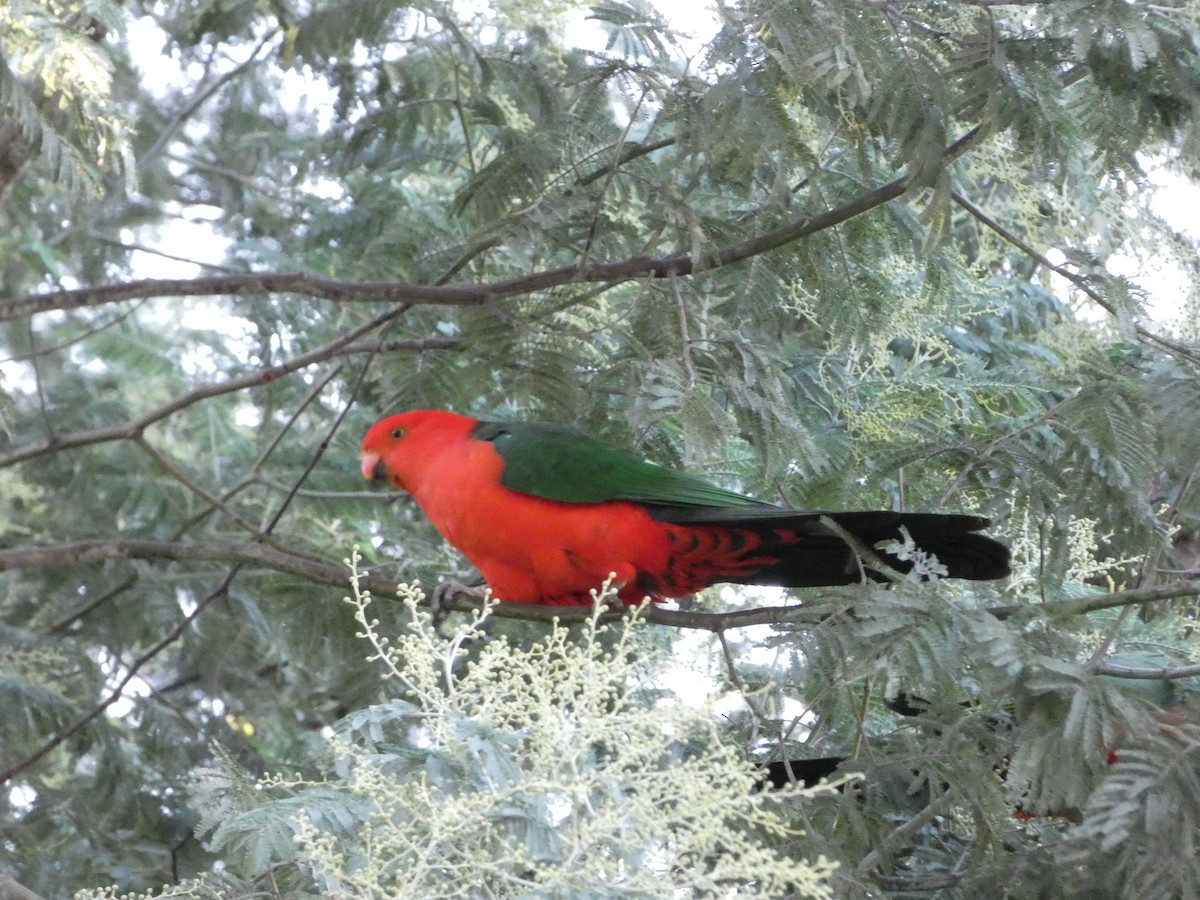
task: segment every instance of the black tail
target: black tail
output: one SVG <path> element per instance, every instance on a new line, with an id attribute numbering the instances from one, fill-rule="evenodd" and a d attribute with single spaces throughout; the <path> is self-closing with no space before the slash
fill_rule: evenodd
<path id="1" fill-rule="evenodd" d="M 863 545 L 872 550 L 887 564 L 901 572 L 910 571 L 913 563 L 877 549 L 877 543 L 904 540 L 899 529 L 904 528 L 920 550 L 932 555 L 948 570 L 948 577 L 975 580 L 999 579 L 1010 574 L 1010 552 L 1004 544 L 979 532 L 991 523 L 987 518 L 955 514 L 902 513 L 879 511 L 835 512 L 808 511 L 802 512 L 772 507 L 745 509 L 673 506 L 649 508 L 652 516 L 661 521 L 697 527 L 712 526 L 751 533 L 757 540 L 749 539 L 741 556 L 775 560 L 716 580 L 738 583 L 795 587 L 827 586 L 859 582 L 863 576 L 883 582 L 886 577 L 870 569 L 846 540 L 820 521 L 825 516 Z"/>

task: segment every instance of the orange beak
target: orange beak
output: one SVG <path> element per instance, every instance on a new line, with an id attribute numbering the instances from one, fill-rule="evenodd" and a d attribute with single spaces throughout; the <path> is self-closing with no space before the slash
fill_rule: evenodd
<path id="1" fill-rule="evenodd" d="M 377 453 L 367 452 L 363 452 L 360 457 L 361 465 L 361 470 L 364 478 L 369 481 L 386 478 L 386 472 L 383 470 L 381 457 Z"/>

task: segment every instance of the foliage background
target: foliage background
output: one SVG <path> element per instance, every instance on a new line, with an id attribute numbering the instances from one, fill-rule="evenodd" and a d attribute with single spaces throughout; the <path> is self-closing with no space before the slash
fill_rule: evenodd
<path id="1" fill-rule="evenodd" d="M 669 702 L 681 659 L 742 704 L 713 720 L 749 760 L 846 756 L 866 791 L 809 797 L 790 808 L 803 837 L 757 836 L 772 851 L 837 861 L 836 894 L 975 896 L 1002 883 L 1009 896 L 1189 896 L 1200 892 L 1193 855 L 1200 812 L 1195 719 L 1199 352 L 1193 235 L 1163 215 L 1160 199 L 1193 190 L 1200 78 L 1195 2 L 745 2 L 720 6 L 718 33 L 700 48 L 683 42 L 650 6 L 514 0 L 485 7 L 432 2 L 14 0 L 0 9 L 0 691 L 0 872 L 49 897 L 104 883 L 141 891 L 223 867 L 247 890 L 315 890 L 293 859 L 236 860 L 194 829 L 222 811 L 218 787 L 282 770 L 327 774 L 330 733 L 380 700 L 380 682 L 346 606 L 344 557 L 355 542 L 368 549 L 376 597 L 398 582 L 463 576 L 465 567 L 406 502 L 359 487 L 355 449 L 363 430 L 383 413 L 420 406 L 572 423 L 657 460 L 793 506 L 979 510 L 1014 547 L 1018 571 L 1009 584 L 861 587 L 774 599 L 721 591 L 647 614 L 643 703 Z M 501 608 L 467 656 L 480 659 L 493 639 L 527 648 L 547 633 L 549 610 Z M 410 611 L 376 603 L 380 634 L 403 635 Z M 327 821 L 356 822 L 353 804 L 330 794 Z M 296 813 L 269 806 L 263 817 L 300 830 Z M 919 717 L 896 715 L 899 696 L 923 698 Z M 1159 316 L 1147 314 L 1147 291 L 1172 291 Z"/>

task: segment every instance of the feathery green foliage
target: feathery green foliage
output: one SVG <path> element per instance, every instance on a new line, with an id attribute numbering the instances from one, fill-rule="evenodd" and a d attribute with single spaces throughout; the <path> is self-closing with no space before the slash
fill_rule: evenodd
<path id="1" fill-rule="evenodd" d="M 342 604 L 341 548 L 360 543 L 382 582 L 434 582 L 471 573 L 406 500 L 361 488 L 355 450 L 369 424 L 402 408 L 450 408 L 482 418 L 557 421 L 749 496 L 800 507 L 959 511 L 992 516 L 1019 563 L 1005 585 L 858 586 L 783 599 L 720 589 L 645 617 L 656 679 L 638 701 L 676 691 L 680 658 L 701 667 L 687 686 L 726 694 L 697 743 L 765 761 L 838 755 L 868 788 L 804 799 L 783 833 L 730 822 L 730 845 L 755 837 L 765 859 L 836 860 L 829 888 L 838 896 L 974 896 L 1003 884 L 1013 897 L 1182 896 L 1200 893 L 1185 822 L 1196 821 L 1193 738 L 1200 525 L 1196 238 L 1172 207 L 1196 182 L 1200 8 L 1192 1 L 798 3 L 758 0 L 718 7 L 713 35 L 692 43 L 642 0 L 395 4 L 378 0 L 231 2 L 16 0 L 0 7 L 0 782 L 0 872 L 49 897 L 108 883 L 138 893 L 203 876 L 194 894 L 322 891 L 307 868 L 267 886 L 254 878 L 298 854 L 293 824 L 313 796 L 309 850 L 358 852 L 345 830 L 375 814 L 348 785 L 386 754 L 446 762 L 440 785 L 468 806 L 483 796 L 450 754 L 380 742 L 413 713 L 385 702 Z M 463 665 L 542 647 L 552 613 L 496 608 Z M 529 748 L 466 706 L 444 720 L 503 764 Z M 550 859 L 566 845 L 529 805 L 504 821 L 510 850 L 522 821 Z M 258 779 L 280 771 L 327 783 L 266 802 Z M 648 871 L 661 837 L 629 832 L 620 850 Z M 378 635 L 406 635 L 410 609 L 377 602 Z M 662 892 L 707 872 L 708 858 L 661 875 Z M 331 764 L 329 734 L 346 734 L 342 769 Z M 511 709 L 536 698 L 511 685 Z M 202 771 L 210 793 L 188 794 Z"/>

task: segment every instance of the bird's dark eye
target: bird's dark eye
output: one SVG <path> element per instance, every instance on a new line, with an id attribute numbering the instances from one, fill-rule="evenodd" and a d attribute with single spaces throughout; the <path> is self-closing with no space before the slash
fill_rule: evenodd
<path id="1" fill-rule="evenodd" d="M 392 430 L 391 435 L 392 439 L 399 439 L 403 437 L 406 432 L 406 429 L 402 427 L 397 427 Z"/>

